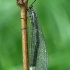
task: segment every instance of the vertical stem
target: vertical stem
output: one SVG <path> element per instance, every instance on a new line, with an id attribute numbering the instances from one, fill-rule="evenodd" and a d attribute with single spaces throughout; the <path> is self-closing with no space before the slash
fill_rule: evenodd
<path id="1" fill-rule="evenodd" d="M 22 47 L 23 59 L 23 70 L 28 70 L 28 46 L 27 33 L 27 0 L 17 0 L 17 3 L 19 7 L 20 5 L 21 15 L 21 21 L 22 33 Z"/>
<path id="2" fill-rule="evenodd" d="M 21 7 L 21 18 L 25 18 L 23 19 L 21 19 L 22 32 L 22 48 L 23 56 L 23 60 L 24 70 L 28 70 L 28 49 L 27 36 L 27 21 L 26 17 L 27 19 L 26 15 L 26 11 L 25 7 Z M 23 8 L 24 8 L 24 9 L 23 10 Z"/>

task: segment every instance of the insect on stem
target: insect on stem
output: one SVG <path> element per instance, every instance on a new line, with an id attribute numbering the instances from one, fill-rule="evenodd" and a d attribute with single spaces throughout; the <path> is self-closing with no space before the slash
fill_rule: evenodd
<path id="1" fill-rule="evenodd" d="M 28 9 L 29 15 L 31 22 L 31 37 L 30 42 L 31 40 L 30 45 L 30 54 L 29 52 L 30 57 L 29 62 L 30 70 L 46 70 L 47 69 L 46 65 L 47 67 L 47 57 L 46 46 L 45 41 L 43 35 L 43 34 L 39 25 L 38 22 L 36 13 L 33 7 L 33 5 L 36 0 L 34 0 L 34 2 L 30 5 Z"/>

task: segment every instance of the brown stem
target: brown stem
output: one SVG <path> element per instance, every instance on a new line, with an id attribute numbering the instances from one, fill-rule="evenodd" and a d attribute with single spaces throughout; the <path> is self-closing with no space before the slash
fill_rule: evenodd
<path id="1" fill-rule="evenodd" d="M 22 47 L 23 59 L 23 70 L 28 70 L 28 46 L 27 33 L 27 4 L 28 0 L 17 0 L 17 3 L 19 7 L 20 5 L 21 15 L 21 20 L 22 32 Z"/>

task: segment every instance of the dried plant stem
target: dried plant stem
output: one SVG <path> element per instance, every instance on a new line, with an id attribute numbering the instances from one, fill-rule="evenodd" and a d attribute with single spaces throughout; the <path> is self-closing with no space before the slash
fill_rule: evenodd
<path id="1" fill-rule="evenodd" d="M 23 7 L 21 7 L 21 18 L 25 18 L 23 19 L 21 19 L 22 32 L 22 48 L 23 56 L 23 60 L 24 70 L 28 70 L 28 49 L 27 36 L 27 22 L 25 14 L 26 15 L 25 11 L 26 13 L 25 6 L 23 10 Z M 23 14 L 23 12 L 24 12 L 24 13 Z"/>
<path id="2" fill-rule="evenodd" d="M 21 15 L 21 20 L 22 32 L 22 47 L 23 59 L 23 70 L 28 70 L 28 46 L 27 33 L 27 0 L 17 0 L 17 3 L 19 7 L 20 5 Z"/>

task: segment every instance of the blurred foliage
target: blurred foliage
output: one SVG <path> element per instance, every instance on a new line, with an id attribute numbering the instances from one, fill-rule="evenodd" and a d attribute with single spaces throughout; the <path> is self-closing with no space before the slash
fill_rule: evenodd
<path id="1" fill-rule="evenodd" d="M 42 29 L 44 34 L 48 50 L 48 70 L 70 70 L 70 0 L 47 0 L 41 1 L 43 0 L 37 0 L 34 5 L 34 7 L 36 11 L 38 17 L 38 21 L 41 26 Z M 0 70 L 22 70 L 22 45 L 21 32 L 20 15 L 20 9 L 16 4 L 16 0 L 0 0 Z M 29 1 L 29 6 L 33 1 L 34 0 Z M 28 26 L 30 24 L 29 20 L 28 22 Z"/>

